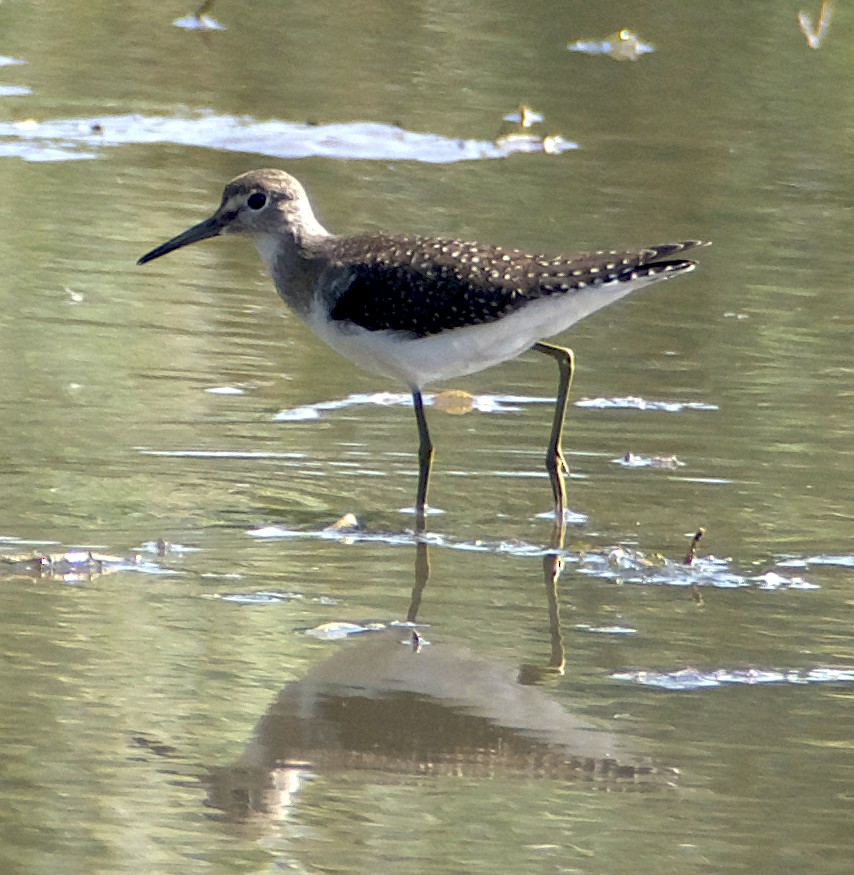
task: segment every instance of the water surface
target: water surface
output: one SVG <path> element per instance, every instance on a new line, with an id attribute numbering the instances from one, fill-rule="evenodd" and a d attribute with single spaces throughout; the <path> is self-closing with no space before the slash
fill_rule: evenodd
<path id="1" fill-rule="evenodd" d="M 848 148 L 850 11 L 838 3 L 823 45 L 810 49 L 792 9 L 773 4 L 567 4 L 217 5 L 209 12 L 226 30 L 194 32 L 171 23 L 192 9 L 48 2 L 0 7 L 2 67 L 0 357 L 2 664 L 0 858 L 4 872 L 368 871 L 479 872 L 847 872 L 851 861 L 851 408 Z M 282 166 L 304 182 L 328 228 L 443 233 L 551 252 L 704 237 L 699 271 L 596 314 L 566 336 L 579 358 L 566 434 L 572 512 L 556 594 L 548 587 L 550 485 L 541 466 L 557 375 L 534 354 L 439 389 L 465 389 L 483 402 L 464 416 L 428 409 L 437 454 L 431 490 L 428 584 L 411 529 L 417 467 L 415 421 L 398 387 L 357 371 L 320 344 L 280 305 L 253 251 L 239 241 L 214 240 L 137 269 L 138 255 L 210 213 L 227 178 L 259 165 Z M 445 687 L 385 678 L 333 674 L 395 634 L 392 658 L 436 659 Z M 505 152 L 494 143 L 521 102 L 543 114 L 538 134 L 559 134 L 579 149 Z M 654 49 L 631 62 L 566 50 L 569 43 L 603 40 L 625 26 Z M 699 525 L 706 528 L 694 566 L 681 562 Z M 265 737 L 297 726 L 304 739 L 264 746 Z M 342 623 L 369 630 L 346 638 L 315 633 Z M 434 726 L 441 745 L 417 746 L 418 730 Z M 533 702 L 523 719 L 501 702 Z M 402 623 L 416 618 L 421 654 Z"/>

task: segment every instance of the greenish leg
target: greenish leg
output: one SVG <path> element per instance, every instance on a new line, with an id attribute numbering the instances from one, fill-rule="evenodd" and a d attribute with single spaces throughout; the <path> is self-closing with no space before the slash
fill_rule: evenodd
<path id="1" fill-rule="evenodd" d="M 413 402 L 419 433 L 419 474 L 416 504 L 416 528 L 419 532 L 424 530 L 426 509 L 427 493 L 430 471 L 434 452 L 426 420 L 421 392 L 417 389 L 412 389 Z"/>
<path id="2" fill-rule="evenodd" d="M 566 490 L 563 476 L 569 472 L 561 447 L 564 422 L 570 388 L 574 371 L 574 352 L 570 349 L 542 342 L 533 344 L 532 350 L 548 355 L 555 359 L 559 365 L 560 378 L 549 445 L 547 451 L 545 464 L 552 486 L 555 503 L 555 521 L 563 523 L 566 504 Z"/>

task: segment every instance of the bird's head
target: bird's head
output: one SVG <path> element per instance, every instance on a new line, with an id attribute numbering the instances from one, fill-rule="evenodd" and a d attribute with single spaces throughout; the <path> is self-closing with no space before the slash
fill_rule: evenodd
<path id="1" fill-rule="evenodd" d="M 213 215 L 143 255 L 136 263 L 144 264 L 184 246 L 223 234 L 241 233 L 251 235 L 257 242 L 264 237 L 292 237 L 298 239 L 307 234 L 327 234 L 315 219 L 305 190 L 299 181 L 284 171 L 272 169 L 250 171 L 237 177 L 226 185 L 220 205 Z"/>

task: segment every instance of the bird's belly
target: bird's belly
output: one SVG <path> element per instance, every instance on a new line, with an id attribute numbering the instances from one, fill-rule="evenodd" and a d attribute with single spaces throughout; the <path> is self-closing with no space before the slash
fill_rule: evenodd
<path id="1" fill-rule="evenodd" d="M 628 283 L 609 283 L 594 290 L 540 299 L 495 321 L 456 328 L 420 338 L 401 332 L 387 330 L 371 331 L 347 321 L 331 321 L 325 312 L 317 309 L 309 315 L 308 324 L 319 337 L 343 356 L 366 370 L 383 375 L 412 387 L 419 387 L 471 374 L 518 356 L 539 340 L 555 335 L 590 313 L 629 292 Z"/>
<path id="2" fill-rule="evenodd" d="M 321 334 L 324 339 L 343 356 L 366 370 L 388 377 L 411 387 L 420 387 L 473 373 L 514 357 L 529 347 L 529 343 L 520 343 L 514 337 L 511 348 L 499 342 L 504 338 L 497 337 L 495 342 L 489 342 L 498 333 L 495 329 L 499 323 L 493 323 L 487 326 L 452 330 L 422 338 L 388 330 L 372 331 L 356 326 L 333 329 L 334 339 Z"/>

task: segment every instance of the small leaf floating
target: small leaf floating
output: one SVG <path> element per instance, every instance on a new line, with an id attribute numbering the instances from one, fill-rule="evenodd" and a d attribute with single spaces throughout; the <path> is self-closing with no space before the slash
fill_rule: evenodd
<path id="1" fill-rule="evenodd" d="M 654 46 L 643 42 L 632 30 L 623 29 L 600 41 L 590 40 L 580 40 L 567 45 L 567 50 L 593 55 L 602 54 L 607 55 L 616 60 L 637 60 L 641 55 L 654 52 Z"/>

